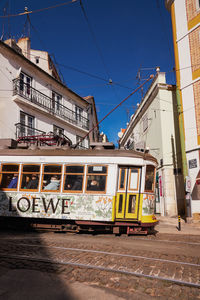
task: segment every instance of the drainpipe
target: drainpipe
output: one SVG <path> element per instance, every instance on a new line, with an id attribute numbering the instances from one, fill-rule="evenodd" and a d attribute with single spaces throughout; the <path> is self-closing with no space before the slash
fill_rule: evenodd
<path id="1" fill-rule="evenodd" d="M 185 142 L 184 125 L 183 114 L 181 102 L 181 96 L 179 88 L 177 86 L 176 91 L 177 105 L 179 126 L 180 140 L 181 146 L 182 164 L 183 173 L 184 179 L 184 184 L 186 181 L 186 176 L 188 176 L 188 171 L 186 155 L 185 148 Z M 185 213 L 186 217 L 189 217 L 188 210 L 188 205 L 190 206 L 189 209 L 190 212 L 191 208 L 191 203 L 187 203 L 186 196 L 184 199 Z"/>
<path id="2" fill-rule="evenodd" d="M 177 105 L 178 113 L 179 123 L 180 137 L 181 147 L 182 159 L 182 163 L 184 179 L 184 181 L 187 175 L 188 177 L 188 172 L 186 156 L 185 147 L 185 141 L 184 128 L 183 117 L 183 113 L 181 109 L 181 100 L 180 91 L 177 87 L 176 89 Z"/>

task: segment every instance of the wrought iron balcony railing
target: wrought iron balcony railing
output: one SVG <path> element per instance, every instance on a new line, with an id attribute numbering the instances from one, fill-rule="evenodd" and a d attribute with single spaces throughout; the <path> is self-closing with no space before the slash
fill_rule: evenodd
<path id="1" fill-rule="evenodd" d="M 89 130 L 89 120 L 81 115 L 71 110 L 70 109 L 51 98 L 30 86 L 30 84 L 26 84 L 18 78 L 13 80 L 13 96 L 18 95 L 33 103 L 42 108 L 48 111 L 50 114 L 58 116 L 63 119 L 73 124 L 83 128 L 87 130 Z"/>
<path id="2" fill-rule="evenodd" d="M 15 124 L 16 130 L 16 139 L 26 136 L 34 136 L 44 134 L 46 134 L 46 132 L 42 131 L 32 127 L 25 125 L 21 123 L 17 123 Z"/>

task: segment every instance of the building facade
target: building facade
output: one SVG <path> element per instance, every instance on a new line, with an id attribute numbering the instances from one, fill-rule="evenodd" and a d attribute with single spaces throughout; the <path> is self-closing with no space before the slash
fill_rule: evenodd
<path id="1" fill-rule="evenodd" d="M 12 39 L 5 41 L 0 41 L 0 63 L 1 67 L 0 78 L 0 137 L 16 139 L 23 136 L 32 135 L 39 135 L 52 132 L 58 135 L 65 135 L 74 144 L 80 142 L 78 147 L 89 148 L 89 141 L 93 142 L 98 140 L 98 127 L 94 130 L 96 131 L 83 141 L 82 138 L 87 135 L 90 129 L 98 123 L 97 118 L 94 99 L 83 98 L 71 90 L 63 83 L 55 66 L 48 53 L 44 51 L 31 50 L 29 38 L 22 38 L 17 43 Z"/>
<path id="2" fill-rule="evenodd" d="M 145 153 L 147 151 L 157 159 L 158 165 L 156 176 L 156 191 L 157 195 L 156 204 L 156 213 L 159 213 L 164 216 L 172 216 L 177 215 L 177 212 L 181 214 L 184 212 L 184 187 L 181 166 L 180 141 L 177 114 L 178 116 L 176 101 L 176 87 L 166 83 L 165 73 L 157 73 L 151 85 L 140 104 L 138 104 L 138 108 L 132 116 L 126 129 L 123 133 L 119 141 L 119 145 L 130 149 L 134 149 Z"/>
<path id="3" fill-rule="evenodd" d="M 183 167 L 186 186 L 186 198 L 189 200 L 185 202 L 189 208 L 188 210 L 188 214 L 200 213 L 200 0 L 166 0 L 166 7 L 171 12 L 174 46 L 177 88 L 177 94 L 179 113 L 179 120 L 181 137 L 181 141 L 183 157 Z"/>

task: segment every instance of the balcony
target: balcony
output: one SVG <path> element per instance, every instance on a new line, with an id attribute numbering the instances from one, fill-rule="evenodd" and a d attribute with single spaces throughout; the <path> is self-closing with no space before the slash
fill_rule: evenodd
<path id="1" fill-rule="evenodd" d="M 29 126 L 25 125 L 21 123 L 17 123 L 16 125 L 15 123 L 16 131 L 16 139 L 26 136 L 35 136 L 39 135 L 46 134 L 45 132 Z"/>
<path id="2" fill-rule="evenodd" d="M 43 109 L 50 114 L 58 117 L 76 126 L 78 126 L 86 130 L 89 130 L 89 120 L 81 115 L 76 113 L 65 106 L 54 100 L 46 95 L 35 89 L 28 84 L 25 83 L 19 79 L 14 79 L 13 82 L 13 96 L 19 95 L 21 97 L 25 99 L 29 102 L 34 104 L 39 107 Z"/>

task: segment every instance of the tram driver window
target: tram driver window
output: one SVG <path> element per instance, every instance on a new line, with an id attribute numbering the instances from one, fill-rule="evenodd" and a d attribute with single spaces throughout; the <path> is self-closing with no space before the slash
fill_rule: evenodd
<path id="1" fill-rule="evenodd" d="M 145 184 L 145 191 L 148 191 L 153 192 L 154 190 L 154 184 L 155 168 L 153 166 L 149 165 L 147 165 L 146 169 Z"/>
<path id="2" fill-rule="evenodd" d="M 62 167 L 59 165 L 44 165 L 43 174 L 42 190 L 45 191 L 58 191 L 60 190 L 60 186 Z"/>
<path id="3" fill-rule="evenodd" d="M 83 182 L 84 170 L 84 166 L 70 165 L 69 165 L 65 167 L 65 178 L 64 183 L 65 181 L 64 187 L 64 191 L 77 191 L 81 192 L 82 190 Z"/>
<path id="4" fill-rule="evenodd" d="M 88 166 L 87 173 L 87 182 L 86 191 L 88 192 L 92 192 L 94 191 L 100 193 L 104 193 L 106 188 L 107 169 L 107 167 L 105 166 Z"/>
<path id="5" fill-rule="evenodd" d="M 39 183 L 40 171 L 40 165 L 23 165 L 22 168 L 22 174 L 21 185 L 21 189 L 36 190 L 38 190 Z"/>
<path id="6" fill-rule="evenodd" d="M 1 172 L 1 176 L 0 189 L 7 189 L 16 190 L 17 188 L 18 181 L 19 175 L 19 165 L 9 164 L 2 164 Z"/>

